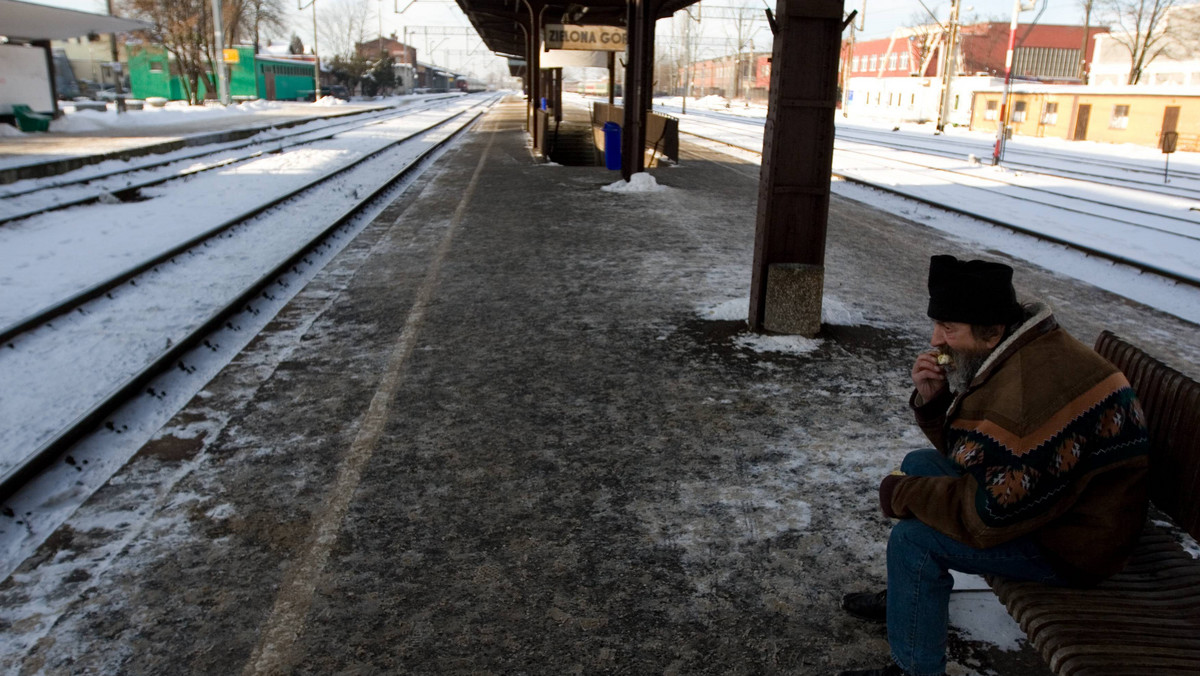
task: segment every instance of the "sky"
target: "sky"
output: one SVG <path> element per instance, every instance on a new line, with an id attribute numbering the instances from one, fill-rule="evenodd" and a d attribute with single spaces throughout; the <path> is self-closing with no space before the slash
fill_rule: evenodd
<path id="1" fill-rule="evenodd" d="M 82 287 L 92 282 L 105 267 L 123 269 L 128 257 L 145 255 L 205 230 L 225 212 L 235 212 L 260 202 L 265 195 L 282 192 L 352 155 L 365 154 L 431 122 L 415 115 L 322 143 L 267 156 L 154 189 L 154 199 L 99 205 L 37 217 L 0 231 L 0 270 L 11 271 L 0 287 L 0 307 L 17 317 L 30 306 L 46 305 L 62 297 L 65 286 Z M 57 403 L 54 407 L 23 399 L 0 409 L 0 419 L 34 422 L 22 427 L 54 426 L 53 415 L 70 416 L 63 393 L 100 395 L 111 389 L 93 373 L 113 370 L 116 381 L 126 376 L 119 358 L 138 349 L 153 356 L 168 318 L 180 326 L 204 318 L 204 303 L 218 303 L 240 291 L 238 275 L 252 277 L 289 253 L 299 224 L 316 227 L 345 207 L 351 196 L 370 189 L 381 172 L 368 170 L 346 178 L 347 184 L 328 186 L 292 208 L 308 217 L 297 219 L 278 212 L 270 227 L 254 231 L 265 238 L 252 247 L 240 238 L 213 247 L 207 268 L 181 259 L 154 272 L 176 280 L 160 289 L 171 300 L 130 293 L 95 300 L 89 311 L 58 322 L 55 330 L 21 337 L 21 350 L 0 354 L 0 381 L 29 383 L 17 389 Z M 149 386 L 155 397 L 143 398 L 113 419 L 131 422 L 121 443 L 103 435 L 76 447 L 72 456 L 87 464 L 109 463 L 109 474 L 124 461 L 111 459 L 114 442 L 130 456 L 242 348 L 288 298 L 281 297 L 236 339 L 230 330 L 212 341 L 226 350 L 219 356 L 199 347 L 201 377 L 190 380 L 174 369 Z M 1053 246 L 1036 245 L 1037 251 L 1015 251 L 1015 238 L 928 207 L 874 194 L 866 196 L 852 192 L 869 190 L 837 181 L 834 190 L 955 235 L 1079 278 L 1131 287 L 1138 283 L 1106 263 L 1082 260 Z M 0 542 L 1 580 L 41 542 L 32 533 L 51 533 L 108 475 L 83 488 L 72 466 L 61 464 L 15 504 L 17 513 L 31 512 L 37 526 Z M 267 102 L 221 109 L 169 104 L 169 109 L 125 114 L 74 112 L 55 122 L 57 130 L 123 126 L 133 133 L 186 115 L 244 116 L 249 125 L 284 104 Z M 1022 634 L 992 595 L 962 595 L 968 602 L 988 605 L 968 614 L 951 610 L 955 625 L 975 638 L 1010 650 Z M 1200 294 L 1191 288 L 1158 289 L 1142 300 L 1200 322 Z M 985 210 L 990 201 L 943 179 L 944 172 L 930 172 L 928 180 L 916 181 L 911 168 L 867 167 L 856 171 L 895 174 L 895 181 L 917 185 L 937 180 L 944 199 L 960 192 Z M 18 613 L 24 627 L 33 627 L 30 616 L 59 618 L 73 597 L 66 595 L 31 595 L 27 606 L 3 609 L 5 613 Z M 110 340 L 113 317 L 156 317 L 146 332 L 131 331 L 125 342 Z M 726 319 L 744 318 L 747 299 L 714 300 L 708 316 Z M 36 443 L 37 430 L 0 430 L 0 444 L 24 449 Z M 1156 158 L 1156 149 L 1133 146 L 1103 146 L 1106 155 L 1127 159 Z M 862 325 L 861 311 L 836 302 L 830 305 L 843 319 L 825 319 L 831 324 Z M 65 577 L 63 569 L 50 564 L 26 575 L 52 583 Z M 135 546 L 130 554 L 101 561 L 100 566 L 129 565 L 136 570 L 140 554 Z M 133 514 L 127 511 L 110 514 L 111 524 L 149 519 L 154 510 Z M 1020 138 L 1013 145 L 1064 150 L 1052 140 Z M 861 450 L 854 444 L 832 446 L 839 457 L 854 458 Z M 816 346 L 807 340 L 791 339 L 785 351 L 802 352 Z M 1072 143 L 1069 148 L 1083 154 L 1095 152 L 1100 144 Z M 970 137 L 977 132 L 954 130 L 937 142 Z M 1200 276 L 1200 256 L 1186 255 L 1193 274 Z M 1182 152 L 1178 163 L 1196 166 L 1200 157 Z M 178 288 L 194 290 L 191 302 L 178 302 Z M 288 295 L 301 289 L 309 277 L 290 281 Z M 777 340 L 753 349 L 782 351 Z M 977 174 L 998 173 L 1002 169 L 977 166 Z M 655 189 L 652 179 L 631 191 Z M 1152 247 L 1155 238 L 1143 235 L 1140 244 Z M 214 206 L 212 194 L 228 196 Z M 303 333 L 308 325 L 302 322 L 293 330 Z M 192 356 L 180 360 L 197 368 Z M 193 202 L 206 208 L 179 208 Z M 21 260 L 4 261 L 6 253 Z M 34 258 L 38 266 L 21 265 Z M 89 228 L 77 227 L 86 218 Z M 720 111 L 725 102 L 713 102 Z M 362 220 L 364 226 L 377 212 Z"/>
<path id="2" fill-rule="evenodd" d="M 886 37 L 896 28 L 929 20 L 926 8 L 942 22 L 949 16 L 950 0 L 845 0 L 845 10 L 859 10 L 861 20 L 865 16 L 859 38 L 866 39 Z M 402 33 L 405 26 L 471 26 L 453 0 L 366 0 L 383 11 L 375 25 L 382 23 L 384 34 Z M 959 16 L 964 21 L 974 19 L 1008 21 L 1012 18 L 1013 4 L 1008 0 L 964 0 Z M 1044 3 L 1050 3 L 1038 23 L 1047 24 L 1081 24 L 1083 15 L 1079 0 L 1040 0 L 1039 11 Z M 312 9 L 296 10 L 302 0 L 287 0 L 293 17 L 295 31 L 308 45 L 312 32 Z M 38 3 L 106 14 L 106 0 L 37 0 Z M 702 31 L 712 40 L 711 49 L 720 49 L 727 27 L 721 20 L 704 19 Z M 708 0 L 705 6 L 724 7 L 733 6 L 774 7 L 774 3 L 767 0 Z M 447 59 L 462 58 L 446 50 L 462 52 L 471 50 L 471 46 L 460 38 L 440 46 Z M 1031 22 L 1037 14 L 1035 10 L 1021 13 L 1021 22 Z M 317 0 L 318 14 L 326 7 L 340 0 Z M 670 31 L 669 22 L 662 22 L 659 28 L 660 34 Z M 429 51 L 421 41 L 413 41 L 414 46 L 425 52 Z M 368 30 L 373 34 L 379 31 L 372 25 Z M 765 32 L 759 41 L 767 41 Z M 435 43 L 434 54 L 439 53 Z"/>

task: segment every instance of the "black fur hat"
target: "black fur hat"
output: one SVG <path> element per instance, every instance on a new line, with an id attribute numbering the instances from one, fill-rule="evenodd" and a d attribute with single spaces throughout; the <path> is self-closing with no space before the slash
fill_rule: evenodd
<path id="1" fill-rule="evenodd" d="M 1012 284 L 1013 269 L 1007 265 L 980 260 L 960 261 L 950 255 L 938 255 L 931 258 L 928 281 L 929 295 L 928 316 L 934 320 L 984 325 L 1011 324 L 1021 317 L 1022 310 Z"/>

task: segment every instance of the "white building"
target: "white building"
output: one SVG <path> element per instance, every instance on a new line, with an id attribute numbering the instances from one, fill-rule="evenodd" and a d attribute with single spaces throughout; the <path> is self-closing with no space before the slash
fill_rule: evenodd
<path id="1" fill-rule="evenodd" d="M 845 115 L 850 118 L 897 124 L 904 122 L 920 123 L 937 121 L 941 100 L 941 79 L 933 77 L 885 78 L 869 76 L 849 78 Z M 974 91 L 1003 84 L 1003 79 L 989 76 L 961 76 L 951 79 L 948 124 L 966 126 L 971 124 L 971 104 Z"/>

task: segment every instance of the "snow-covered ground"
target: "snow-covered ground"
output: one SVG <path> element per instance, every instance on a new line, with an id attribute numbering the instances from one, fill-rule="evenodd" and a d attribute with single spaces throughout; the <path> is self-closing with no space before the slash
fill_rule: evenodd
<path id="1" fill-rule="evenodd" d="M 1060 168 L 1073 162 L 1096 176 L 1093 180 L 1047 176 L 990 164 L 991 134 L 955 127 L 938 136 L 932 125 L 905 125 L 895 132 L 892 126 L 850 123 L 838 118 L 838 130 L 861 140 L 836 142 L 834 172 L 989 219 L 1009 223 L 1198 281 L 1200 276 L 1200 153 L 1177 152 L 1171 157 L 1171 169 L 1189 174 L 1163 185 L 1177 194 L 1158 193 L 1157 185 L 1111 184 L 1131 179 L 1155 183 L 1164 162 L 1161 152 L 1147 147 L 1018 137 L 1008 143 L 1005 159 Z M 834 192 L 908 217 L 938 229 L 1055 270 L 1196 323 L 1200 323 L 1200 289 L 1071 250 L 854 183 L 835 181 Z M 656 100 L 656 108 L 680 118 L 681 132 L 691 131 L 746 149 L 746 153 L 730 150 L 751 161 L 758 161 L 766 107 L 733 102 L 728 109 L 718 96 L 688 101 L 688 114 L 682 114 L 679 98 Z M 924 145 L 937 155 L 871 146 L 872 136 L 882 145 L 899 139 Z"/>

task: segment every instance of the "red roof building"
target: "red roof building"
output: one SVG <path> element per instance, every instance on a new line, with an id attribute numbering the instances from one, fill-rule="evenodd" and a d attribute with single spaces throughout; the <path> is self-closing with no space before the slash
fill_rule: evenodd
<path id="1" fill-rule="evenodd" d="M 852 51 L 848 41 L 843 48 L 843 68 L 848 68 L 848 77 L 941 77 L 944 57 L 944 41 L 941 29 L 935 26 L 898 30 L 894 37 L 854 43 Z M 1047 82 L 1079 82 L 1080 52 L 1086 43 L 1086 59 L 1090 62 L 1094 51 L 1094 35 L 1108 32 L 1107 28 L 1091 27 L 1085 44 L 1083 26 L 1037 25 L 1019 25 L 1015 36 L 1014 77 Z M 1010 29 L 1010 25 L 1001 21 L 960 26 L 956 75 L 980 75 L 1003 76 Z"/>

